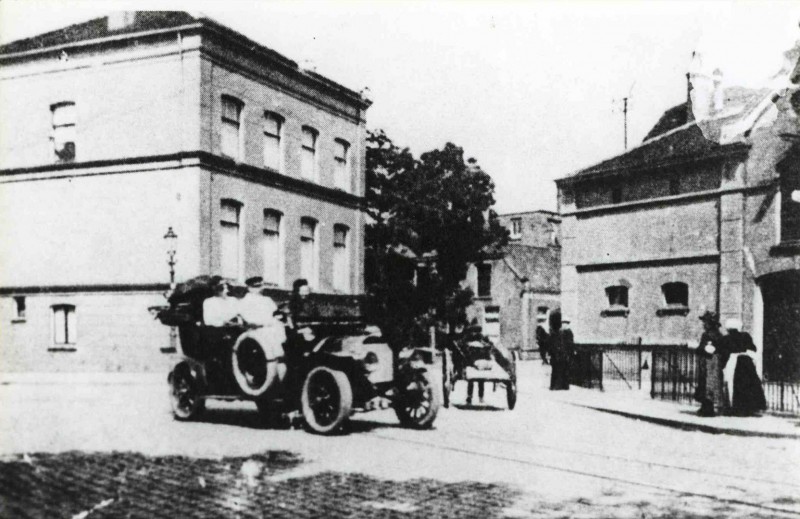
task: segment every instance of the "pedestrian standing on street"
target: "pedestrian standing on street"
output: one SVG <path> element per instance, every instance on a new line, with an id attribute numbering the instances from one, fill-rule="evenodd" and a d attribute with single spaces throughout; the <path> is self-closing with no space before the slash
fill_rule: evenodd
<path id="1" fill-rule="evenodd" d="M 750 334 L 741 331 L 742 325 L 741 321 L 737 319 L 727 319 L 725 325 L 727 334 L 722 339 L 724 354 L 730 356 L 724 371 L 729 373 L 733 370 L 731 394 L 732 394 L 731 413 L 740 416 L 755 416 L 766 409 L 766 398 L 751 355 L 757 350 Z"/>
<path id="2" fill-rule="evenodd" d="M 707 310 L 699 318 L 703 323 L 704 330 L 697 346 L 698 360 L 698 381 L 694 397 L 699 402 L 701 406 L 697 413 L 699 416 L 712 417 L 716 415 L 715 404 L 720 408 L 723 395 L 722 390 L 722 383 L 721 368 L 717 351 L 722 341 L 722 335 L 720 331 L 720 324 L 717 314 Z"/>
<path id="3" fill-rule="evenodd" d="M 574 342 L 571 330 L 562 330 L 562 321 L 561 312 L 557 310 L 550 314 L 549 322 L 551 331 L 550 336 L 550 360 L 552 368 L 550 390 L 569 390 L 569 365 L 574 347 Z"/>
<path id="4" fill-rule="evenodd" d="M 545 328 L 546 322 L 546 317 L 542 315 L 537 317 L 538 322 L 536 330 L 536 340 L 542 360 L 543 364 L 548 364 L 549 347 L 550 339 L 550 335 Z"/>

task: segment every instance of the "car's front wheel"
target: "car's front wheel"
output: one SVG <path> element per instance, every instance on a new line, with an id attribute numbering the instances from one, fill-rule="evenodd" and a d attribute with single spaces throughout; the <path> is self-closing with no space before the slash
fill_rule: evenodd
<path id="1" fill-rule="evenodd" d="M 310 370 L 303 385 L 301 396 L 301 406 L 303 415 L 308 428 L 313 432 L 320 434 L 331 434 L 337 432 L 342 425 L 349 417 L 351 413 L 353 401 L 352 387 L 346 374 L 341 371 L 322 366 Z"/>
<path id="2" fill-rule="evenodd" d="M 426 370 L 415 370 L 414 372 L 403 378 L 398 390 L 398 396 L 394 403 L 395 412 L 402 425 L 418 429 L 426 429 L 432 427 L 440 406 L 440 396 L 432 380 L 431 374 Z"/>

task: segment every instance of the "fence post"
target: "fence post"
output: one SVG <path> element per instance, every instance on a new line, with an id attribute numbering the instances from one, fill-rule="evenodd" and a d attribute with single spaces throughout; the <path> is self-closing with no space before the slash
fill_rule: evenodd
<path id="1" fill-rule="evenodd" d="M 641 390 L 642 388 L 642 339 L 643 338 L 639 337 L 637 347 L 637 362 L 638 384 L 638 389 Z"/>

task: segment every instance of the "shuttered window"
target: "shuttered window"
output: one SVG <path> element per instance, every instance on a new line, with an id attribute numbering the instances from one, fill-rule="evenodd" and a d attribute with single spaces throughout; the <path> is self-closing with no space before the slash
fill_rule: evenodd
<path id="1" fill-rule="evenodd" d="M 301 244 L 301 277 L 306 279 L 312 287 L 318 287 L 319 277 L 317 241 L 317 222 L 312 218 L 305 217 L 301 219 L 301 234 L 300 238 Z"/>
<path id="2" fill-rule="evenodd" d="M 350 146 L 348 142 L 341 139 L 335 139 L 335 156 L 334 185 L 339 189 L 350 192 L 351 187 L 351 177 L 349 160 Z"/>
<path id="3" fill-rule="evenodd" d="M 242 279 L 242 266 L 240 226 L 241 206 L 239 202 L 232 200 L 221 200 L 220 239 L 221 237 L 220 250 L 221 255 L 220 264 L 220 274 L 224 277 L 234 279 Z"/>
<path id="4" fill-rule="evenodd" d="M 283 286 L 284 257 L 281 232 L 281 220 L 282 216 L 279 211 L 268 209 L 264 211 L 263 236 L 263 277 L 265 282 L 274 284 L 279 286 Z"/>
<path id="5" fill-rule="evenodd" d="M 279 172 L 283 172 L 283 161 L 282 132 L 284 121 L 283 117 L 275 113 L 270 112 L 266 112 L 264 123 L 264 166 L 275 170 Z"/>
<path id="6" fill-rule="evenodd" d="M 346 292 L 350 292 L 350 269 L 348 240 L 349 228 L 344 225 L 338 224 L 334 226 L 333 253 L 333 274 L 334 288 L 339 291 Z"/>
<path id="7" fill-rule="evenodd" d="M 308 180 L 317 181 L 317 162 L 316 153 L 318 136 L 318 132 L 313 128 L 307 126 L 302 128 L 301 172 L 301 176 Z"/>
<path id="8" fill-rule="evenodd" d="M 240 159 L 240 122 L 243 105 L 243 103 L 237 99 L 229 96 L 222 96 L 222 121 L 221 148 L 222 154 L 236 160 Z"/>

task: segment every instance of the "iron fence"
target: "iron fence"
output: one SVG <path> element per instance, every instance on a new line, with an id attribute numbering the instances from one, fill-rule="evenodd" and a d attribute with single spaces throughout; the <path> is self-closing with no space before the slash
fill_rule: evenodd
<path id="1" fill-rule="evenodd" d="M 569 370 L 570 384 L 592 389 L 603 389 L 603 350 L 584 345 L 576 345 L 573 357 L 571 361 Z"/>
<path id="2" fill-rule="evenodd" d="M 769 411 L 782 414 L 800 415 L 800 382 L 780 381 L 769 381 L 765 380 L 763 384 L 768 410 Z"/>
<path id="3" fill-rule="evenodd" d="M 652 351 L 651 397 L 655 399 L 670 400 L 678 402 L 693 402 L 698 381 L 699 371 L 699 357 L 694 351 L 685 346 L 672 345 L 655 347 Z"/>

